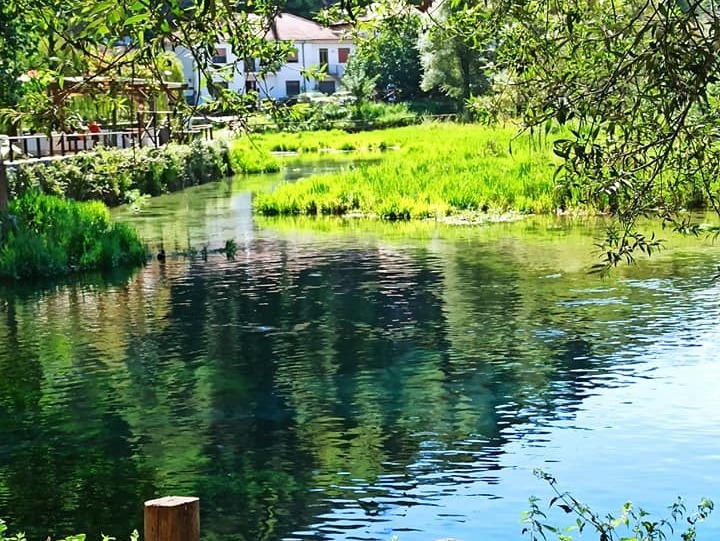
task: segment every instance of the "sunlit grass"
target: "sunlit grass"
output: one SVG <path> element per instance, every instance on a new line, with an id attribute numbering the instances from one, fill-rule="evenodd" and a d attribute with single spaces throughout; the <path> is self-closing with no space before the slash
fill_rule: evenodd
<path id="1" fill-rule="evenodd" d="M 248 138 L 233 139 L 229 144 L 229 159 L 232 170 L 236 173 L 262 173 L 275 172 L 280 170 L 280 163 L 278 159 L 272 155 L 269 149 L 265 146 L 258 145 Z"/>
<path id="2" fill-rule="evenodd" d="M 334 215 L 357 214 L 395 219 L 443 218 L 465 212 L 486 213 L 553 213 L 559 205 L 553 177 L 556 163 L 549 143 L 524 135 L 518 137 L 516 128 L 491 128 L 473 125 L 428 124 L 419 126 L 353 134 L 338 132 L 317 132 L 266 136 L 257 144 L 309 154 L 327 150 L 360 149 L 365 152 L 376 152 L 381 158 L 379 163 L 365 164 L 335 173 L 317 176 L 294 183 L 281 184 L 270 194 L 258 194 L 255 199 L 255 209 L 264 215 L 319 214 Z"/>

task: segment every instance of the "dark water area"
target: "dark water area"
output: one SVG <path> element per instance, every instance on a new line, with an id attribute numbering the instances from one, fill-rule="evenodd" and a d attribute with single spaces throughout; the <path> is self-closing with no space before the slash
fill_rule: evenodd
<path id="1" fill-rule="evenodd" d="M 562 487 L 601 511 L 616 512 L 627 499 L 660 514 L 681 494 L 693 506 L 702 495 L 720 500 L 720 340 L 716 248 L 708 243 L 675 239 L 672 250 L 603 279 L 588 275 L 595 225 L 531 218 L 521 223 L 466 227 L 331 220 L 263 220 L 252 217 L 249 178 L 237 179 L 143 202 L 138 209 L 118 210 L 117 218 L 135 225 L 155 251 L 161 244 L 172 253 L 208 246 L 208 260 L 175 255 L 136 271 L 0 290 L 0 517 L 33 540 L 84 531 L 97 540 L 101 532 L 123 539 L 142 526 L 142 501 L 169 494 L 200 496 L 202 538 L 253 540 L 311 539 L 344 540 L 521 539 L 520 516 L 531 494 L 547 500 L 551 490 L 531 473 L 538 466 L 555 475 Z M 234 261 L 212 252 L 231 237 L 239 247 Z M 700 539 L 718 538 L 720 521 L 715 517 L 700 527 Z"/>

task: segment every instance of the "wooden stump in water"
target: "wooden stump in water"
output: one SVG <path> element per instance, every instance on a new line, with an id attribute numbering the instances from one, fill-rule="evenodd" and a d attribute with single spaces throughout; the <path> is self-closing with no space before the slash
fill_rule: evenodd
<path id="1" fill-rule="evenodd" d="M 199 541 L 199 497 L 188 497 L 170 496 L 157 499 L 146 501 L 144 505 L 144 541 Z"/>

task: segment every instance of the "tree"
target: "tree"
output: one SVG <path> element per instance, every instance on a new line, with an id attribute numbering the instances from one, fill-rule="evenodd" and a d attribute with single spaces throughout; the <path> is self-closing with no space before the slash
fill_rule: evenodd
<path id="1" fill-rule="evenodd" d="M 420 12 L 412 6 L 403 6 L 396 3 L 393 11 L 388 12 L 376 7 L 369 17 L 361 22 L 356 37 L 357 45 L 350 62 L 358 58 L 362 58 L 367 76 L 375 79 L 377 90 L 381 93 L 392 87 L 402 99 L 413 99 L 421 93 L 420 84 L 422 73 L 419 52 L 417 48 L 417 40 L 421 25 Z"/>
<path id="2" fill-rule="evenodd" d="M 311 18 L 326 5 L 322 0 L 287 0 L 284 9 L 284 11 L 306 18 Z"/>
<path id="3" fill-rule="evenodd" d="M 555 142 L 555 153 L 564 161 L 556 173 L 561 190 L 579 192 L 584 199 L 614 216 L 615 222 L 599 245 L 604 259 L 596 268 L 601 272 L 624 260 L 632 261 L 637 250 L 650 254 L 660 246 L 656 238 L 638 232 L 638 220 L 645 215 L 657 216 L 679 230 L 699 233 L 699 225 L 692 223 L 684 210 L 708 206 L 720 214 L 718 199 L 720 172 L 718 77 L 720 70 L 720 14 L 711 2 L 676 0 L 612 0 L 608 2 L 549 0 L 527 4 L 509 0 L 499 3 L 495 21 L 503 44 L 499 51 L 504 63 L 511 67 L 526 104 L 526 126 L 552 128 L 552 123 L 566 126 L 566 136 Z"/>
<path id="4" fill-rule="evenodd" d="M 21 16 L 24 8 L 22 4 L 16 0 L 7 0 L 0 3 L 0 50 L 2 54 L 0 58 L 0 107 L 12 106 L 16 104 L 20 95 L 22 74 L 28 69 L 33 45 L 33 39 L 30 26 L 25 18 Z"/>
<path id="5" fill-rule="evenodd" d="M 492 55 L 491 45 L 487 38 L 478 28 L 470 25 L 478 22 L 479 9 L 463 0 L 455 1 L 439 0 L 426 13 L 426 26 L 418 42 L 423 72 L 421 87 L 425 92 L 436 88 L 457 101 L 459 111 L 464 112 L 467 101 L 470 97 L 486 93 L 490 88 L 489 69 Z"/>
<path id="6" fill-rule="evenodd" d="M 357 107 L 371 99 L 375 91 L 378 75 L 371 76 L 367 58 L 361 55 L 353 55 L 349 60 L 346 71 L 343 77 L 343 86 L 353 97 Z"/>
<path id="7" fill-rule="evenodd" d="M 216 43 L 229 41 L 239 62 L 247 58 L 260 58 L 262 67 L 276 66 L 286 58 L 292 44 L 264 39 L 278 11 L 278 6 L 273 0 L 262 0 L 252 3 L 252 10 L 239 11 L 234 3 L 223 0 L 167 0 L 147 2 L 119 2 L 115 0 L 84 1 L 78 0 L 45 0 L 39 3 L 27 0 L 4 0 L 0 5 L 2 59 L 0 66 L 0 95 L 7 107 L 15 105 L 18 91 L 26 91 L 23 108 L 5 111 L 4 117 L 20 123 L 23 118 L 35 119 L 42 118 L 47 130 L 62 123 L 66 111 L 63 105 L 69 97 L 83 91 L 100 77 L 118 80 L 143 76 L 157 82 L 158 91 L 170 92 L 162 84 L 167 66 L 166 50 L 181 47 L 190 51 L 197 66 L 211 84 L 215 79 L 213 65 Z M 225 91 L 217 94 L 223 107 L 241 111 L 250 105 L 237 94 Z M 30 67 L 35 75 L 27 86 L 19 86 L 17 76 Z M 47 85 L 50 80 L 58 85 L 52 100 L 48 96 Z M 7 198 L 6 186 L 0 181 L 0 202 Z M 82 80 L 69 84 L 67 75 L 83 75 Z M 35 58 L 27 54 L 27 39 L 31 39 Z M 228 70 L 239 69 L 234 65 L 227 65 Z"/>

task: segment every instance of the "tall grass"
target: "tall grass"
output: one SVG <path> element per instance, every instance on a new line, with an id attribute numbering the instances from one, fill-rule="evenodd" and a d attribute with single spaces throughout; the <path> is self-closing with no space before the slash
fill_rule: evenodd
<path id="1" fill-rule="evenodd" d="M 429 124 L 379 132 L 345 135 L 333 142 L 337 146 L 353 141 L 360 147 L 393 148 L 398 150 L 385 153 L 380 163 L 361 166 L 336 173 L 318 176 L 292 184 L 282 184 L 273 193 L 256 195 L 255 210 L 266 215 L 309 214 L 344 214 L 355 213 L 393 219 L 440 218 L 467 212 L 491 212 L 548 213 L 567 203 L 560 200 L 553 181 L 553 175 L 556 165 L 549 143 L 526 136 L 516 138 L 517 131 L 513 128 L 490 128 L 474 125 Z"/>
<path id="2" fill-rule="evenodd" d="M 231 141 L 229 145 L 229 160 L 232 171 L 236 173 L 266 173 L 279 171 L 280 167 L 280 163 L 277 158 L 272 155 L 267 145 L 258 145 L 251 139 L 247 137 L 244 137 Z"/>
<path id="3" fill-rule="evenodd" d="M 325 130 L 285 133 L 273 133 L 253 134 L 233 142 L 230 148 L 240 150 L 262 152 L 293 152 L 302 155 L 324 154 L 334 151 L 343 151 L 352 150 L 356 152 L 386 150 L 394 145 L 409 142 L 407 130 L 393 129 L 359 132 L 348 132 L 341 130 L 333 130 Z"/>
<path id="4" fill-rule="evenodd" d="M 0 239 L 0 278 L 15 279 L 59 275 L 82 270 L 95 270 L 142 265 L 146 260 L 146 251 L 135 231 L 122 224 L 111 223 L 108 207 L 99 202 L 79 202 L 29 191 L 19 198 L 12 200 L 7 213 L 2 220 L 3 227 Z"/>

